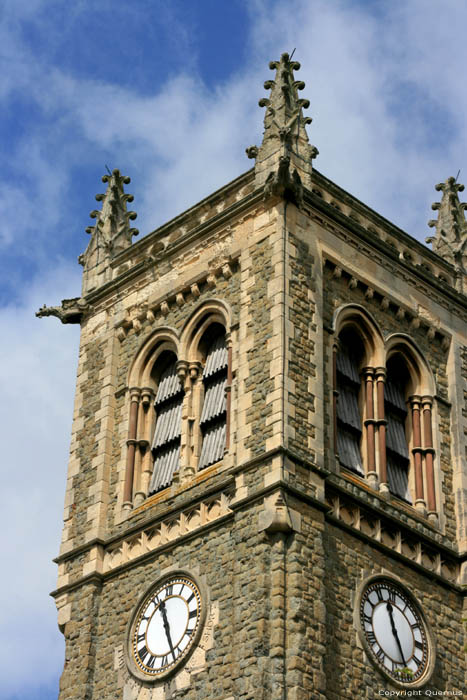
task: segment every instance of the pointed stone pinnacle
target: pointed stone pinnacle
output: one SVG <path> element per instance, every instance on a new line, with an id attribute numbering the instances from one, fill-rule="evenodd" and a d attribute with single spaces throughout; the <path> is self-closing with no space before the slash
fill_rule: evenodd
<path id="1" fill-rule="evenodd" d="M 130 183 L 131 179 L 127 176 L 122 176 L 118 169 L 114 169 L 111 175 L 105 174 L 101 181 L 108 184 L 105 194 L 97 194 L 95 198 L 98 202 L 102 202 L 102 210 L 93 210 L 89 215 L 96 220 L 96 224 L 86 228 L 86 232 L 92 235 L 99 231 L 103 237 L 103 242 L 107 247 L 112 257 L 131 245 L 132 236 L 139 234 L 138 229 L 130 227 L 129 221 L 136 219 L 137 213 L 127 210 L 127 203 L 133 202 L 134 196 L 124 192 L 124 185 Z"/>
<path id="2" fill-rule="evenodd" d="M 426 243 L 432 243 L 435 252 L 456 268 L 458 274 L 465 274 L 467 267 L 467 223 L 464 212 L 467 208 L 467 203 L 460 202 L 458 193 L 464 191 L 464 185 L 457 183 L 455 177 L 450 177 L 443 183 L 436 184 L 435 190 L 443 192 L 441 202 L 432 203 L 432 209 L 438 212 L 438 218 L 429 221 L 428 225 L 436 230 L 435 235 L 427 238 Z"/>
<path id="3" fill-rule="evenodd" d="M 279 161 L 283 162 L 288 158 L 292 169 L 289 175 L 292 181 L 294 170 L 305 187 L 310 186 L 311 163 L 318 153 L 318 149 L 310 144 L 305 126 L 312 121 L 310 117 L 303 115 L 303 109 L 309 108 L 309 101 L 299 97 L 299 92 L 306 86 L 303 81 L 295 80 L 294 71 L 301 69 L 298 61 L 290 60 L 288 53 L 283 53 L 278 61 L 271 61 L 269 67 L 275 71 L 275 78 L 264 83 L 265 90 L 270 90 L 270 96 L 259 99 L 259 105 L 266 108 L 264 119 L 264 132 L 261 147 L 251 146 L 246 149 L 248 157 L 256 159 L 256 172 L 258 184 L 264 183 L 273 172 L 277 172 Z"/>
<path id="4" fill-rule="evenodd" d="M 118 169 L 114 169 L 112 173 L 103 176 L 102 181 L 108 185 L 105 193 L 96 195 L 96 200 L 103 203 L 101 210 L 93 210 L 90 214 L 91 218 L 96 219 L 95 225 L 86 228 L 86 232 L 91 235 L 91 239 L 85 252 L 77 260 L 84 266 L 83 285 L 83 294 L 108 280 L 111 260 L 132 244 L 132 237 L 138 234 L 138 229 L 130 227 L 130 221 L 136 219 L 137 215 L 134 211 L 127 211 L 127 203 L 133 202 L 133 195 L 124 192 L 124 185 L 129 184 L 130 178 L 122 175 Z"/>

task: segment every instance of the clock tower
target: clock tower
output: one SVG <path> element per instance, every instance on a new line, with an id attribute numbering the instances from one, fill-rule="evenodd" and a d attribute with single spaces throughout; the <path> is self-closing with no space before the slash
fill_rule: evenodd
<path id="1" fill-rule="evenodd" d="M 105 177 L 87 248 L 79 260 L 83 267 L 82 295 L 37 312 L 82 325 L 63 532 L 54 597 L 66 648 L 59 700 L 332 700 L 425 692 L 460 695 L 466 680 L 467 491 L 466 440 L 467 342 L 466 338 L 467 226 L 459 193 L 464 188 L 451 177 L 437 187 L 440 193 L 430 250 L 338 186 L 312 166 L 318 150 L 308 142 L 304 83 L 294 77 L 300 66 L 286 54 L 270 64 L 274 77 L 267 81 L 262 145 L 246 148 L 254 167 L 136 243 L 126 177 L 116 170 Z"/>

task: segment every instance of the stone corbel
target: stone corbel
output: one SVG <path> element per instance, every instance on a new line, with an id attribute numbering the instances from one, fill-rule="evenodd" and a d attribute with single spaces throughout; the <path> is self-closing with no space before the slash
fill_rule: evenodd
<path id="1" fill-rule="evenodd" d="M 123 318 L 121 318 L 115 322 L 114 326 L 118 339 L 122 342 L 125 338 L 129 329 L 131 328 L 132 322 L 129 316 L 128 312 L 126 312 Z"/>
<path id="2" fill-rule="evenodd" d="M 383 311 L 386 311 L 389 307 L 390 302 L 388 298 L 387 297 L 383 297 L 380 304 Z"/>
<path id="3" fill-rule="evenodd" d="M 277 532 L 288 534 L 294 531 L 301 532 L 301 518 L 299 513 L 288 506 L 284 497 L 283 492 L 280 490 L 265 499 L 263 511 L 260 512 L 259 517 L 258 528 L 259 532 L 265 531 L 268 534 L 273 534 Z"/>
<path id="4" fill-rule="evenodd" d="M 200 292 L 198 284 L 195 283 L 191 285 L 190 289 L 191 293 L 195 299 L 199 298 L 200 294 Z"/>

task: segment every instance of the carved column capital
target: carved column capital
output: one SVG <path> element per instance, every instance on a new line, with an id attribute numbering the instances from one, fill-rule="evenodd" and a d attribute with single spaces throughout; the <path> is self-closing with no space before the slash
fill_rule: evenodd
<path id="1" fill-rule="evenodd" d="M 361 370 L 361 374 L 364 380 L 367 381 L 372 381 L 375 375 L 375 369 L 374 367 L 366 366 L 368 367 L 363 367 Z"/>
<path id="2" fill-rule="evenodd" d="M 433 397 L 431 396 L 426 395 L 421 397 L 421 401 L 423 406 L 423 410 L 431 410 L 433 403 Z"/>
<path id="3" fill-rule="evenodd" d="M 410 405 L 411 408 L 414 409 L 420 410 L 422 398 L 418 395 L 413 395 L 409 396 L 408 401 Z"/>
<path id="4" fill-rule="evenodd" d="M 138 387 L 130 387 L 129 389 L 130 397 L 130 401 L 133 402 L 139 403 L 141 393 L 141 389 Z"/>
<path id="5" fill-rule="evenodd" d="M 375 378 L 377 382 L 385 382 L 386 376 L 386 368 L 384 367 L 376 367 L 375 370 Z"/>
<path id="6" fill-rule="evenodd" d="M 197 379 L 201 374 L 202 368 L 202 364 L 198 361 L 194 362 L 190 362 L 188 367 L 189 371 L 190 378 L 194 381 L 198 380 Z"/>
<path id="7" fill-rule="evenodd" d="M 143 387 L 141 390 L 141 402 L 144 407 L 146 407 L 151 404 L 154 399 L 154 394 L 153 390 L 149 387 Z"/>
<path id="8" fill-rule="evenodd" d="M 184 360 L 178 360 L 176 364 L 176 369 L 177 375 L 181 382 L 183 383 L 188 373 L 188 362 Z"/>

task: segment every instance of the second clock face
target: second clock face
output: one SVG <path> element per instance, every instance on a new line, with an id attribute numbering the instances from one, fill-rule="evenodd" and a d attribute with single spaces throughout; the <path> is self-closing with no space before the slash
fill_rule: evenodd
<path id="1" fill-rule="evenodd" d="M 418 683 L 426 674 L 430 659 L 430 650 L 426 626 L 418 609 L 411 597 L 400 587 L 388 579 L 374 580 L 364 589 L 360 603 L 360 622 L 362 630 L 373 659 L 385 673 L 399 683 L 406 685 Z"/>
<path id="2" fill-rule="evenodd" d="M 201 618 L 201 596 L 198 588 L 192 580 L 183 576 L 173 576 L 163 581 L 146 597 L 137 614 L 132 633 L 132 657 L 138 668 L 146 675 L 154 678 L 168 671 L 187 655 L 194 642 Z"/>

